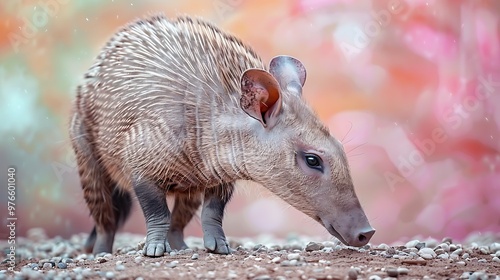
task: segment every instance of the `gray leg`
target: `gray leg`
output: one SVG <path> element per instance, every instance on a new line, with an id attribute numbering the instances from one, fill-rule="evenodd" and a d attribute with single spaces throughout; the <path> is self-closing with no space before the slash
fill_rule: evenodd
<path id="1" fill-rule="evenodd" d="M 205 192 L 203 207 L 201 217 L 202 226 L 204 235 L 204 245 L 208 251 L 219 254 L 230 254 L 231 250 L 226 240 L 224 232 L 222 228 L 222 222 L 225 206 L 231 197 L 234 189 L 233 184 L 227 184 L 208 189 Z"/>
<path id="2" fill-rule="evenodd" d="M 176 194 L 175 201 L 175 205 L 172 211 L 171 224 L 170 229 L 168 233 L 168 240 L 173 250 L 174 249 L 184 249 L 188 248 L 184 240 L 184 236 L 183 231 L 185 227 L 189 222 L 192 218 L 201 204 L 201 193 L 187 193 L 185 194 Z"/>
<path id="3" fill-rule="evenodd" d="M 76 156 L 84 198 L 95 222 L 95 226 L 86 242 L 84 246 L 84 251 L 96 254 L 102 252 L 107 252 L 111 253 L 115 234 L 118 228 L 126 218 L 130 211 L 131 203 L 131 199 L 127 192 L 119 192 L 115 183 L 111 180 L 106 171 L 100 163 L 98 155 L 94 153 L 93 139 L 85 127 L 79 115 L 75 114 L 72 121 L 72 125 L 70 131 L 72 143 Z"/>
<path id="4" fill-rule="evenodd" d="M 110 231 L 104 232 L 104 234 L 98 235 L 96 226 L 94 226 L 85 243 L 84 248 L 84 252 L 90 253 L 111 252 L 112 245 L 114 240 L 114 236 L 117 229 L 124 224 L 129 215 L 131 211 L 132 205 L 132 199 L 130 193 L 126 191 L 120 190 L 116 186 L 112 195 L 113 208 L 114 212 L 115 222 L 113 225 L 114 229 Z"/>
<path id="5" fill-rule="evenodd" d="M 165 192 L 155 185 L 148 182 L 142 182 L 134 184 L 134 189 L 142 209 L 146 221 L 147 233 L 145 246 L 143 251 L 144 255 L 154 257 L 163 256 L 164 253 L 171 251 L 170 246 L 167 240 L 167 233 L 169 229 L 170 221 L 170 212 L 167 206 Z"/>

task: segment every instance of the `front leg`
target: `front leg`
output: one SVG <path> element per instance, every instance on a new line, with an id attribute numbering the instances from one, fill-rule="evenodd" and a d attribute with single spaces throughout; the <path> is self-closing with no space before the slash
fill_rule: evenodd
<path id="1" fill-rule="evenodd" d="M 134 189 L 142 209 L 145 218 L 147 231 L 146 242 L 143 251 L 144 255 L 154 257 L 163 256 L 164 253 L 172 250 L 167 240 L 167 234 L 170 224 L 170 212 L 167 206 L 165 192 L 161 190 L 158 186 L 149 182 L 141 182 L 134 184 Z"/>
<path id="2" fill-rule="evenodd" d="M 203 206 L 201 215 L 201 219 L 204 236 L 204 245 L 208 251 L 219 254 L 230 254 L 231 250 L 227 242 L 222 226 L 222 221 L 225 207 L 232 195 L 234 187 L 232 183 L 230 183 L 207 189 L 205 192 Z"/>

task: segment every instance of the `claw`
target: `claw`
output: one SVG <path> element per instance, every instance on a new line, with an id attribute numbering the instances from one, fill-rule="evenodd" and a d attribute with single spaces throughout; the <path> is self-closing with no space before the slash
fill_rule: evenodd
<path id="1" fill-rule="evenodd" d="M 206 249 L 210 252 L 220 254 L 231 254 L 233 250 L 232 251 L 224 237 L 223 239 L 222 237 L 217 238 L 212 236 L 207 236 L 207 234 L 204 238 L 204 245 Z"/>
<path id="2" fill-rule="evenodd" d="M 158 257 L 163 256 L 165 252 L 167 252 L 171 251 L 170 246 L 164 242 L 165 243 L 157 242 L 150 242 L 152 243 L 147 242 L 144 247 L 143 254 L 146 256 L 154 257 Z"/>

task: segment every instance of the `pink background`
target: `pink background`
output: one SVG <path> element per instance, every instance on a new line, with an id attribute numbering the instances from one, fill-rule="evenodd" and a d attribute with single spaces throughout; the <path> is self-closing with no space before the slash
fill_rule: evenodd
<path id="1" fill-rule="evenodd" d="M 500 231 L 500 109 L 500 54 L 499 25 L 500 1 L 402 0 L 372 1 L 325 0 L 261 1 L 225 0 L 195 1 L 81 1 L 54 0 L 26 1 L 1 1 L 0 7 L 0 185 L 6 185 L 8 166 L 16 166 L 18 185 L 17 201 L 18 229 L 21 235 L 30 227 L 43 227 L 52 235 L 68 236 L 73 233 L 90 230 L 92 224 L 82 196 L 73 155 L 68 139 L 67 124 L 76 86 L 107 40 L 120 26 L 145 14 L 162 12 L 171 17 L 188 14 L 208 19 L 252 45 L 266 62 L 280 53 L 300 58 L 309 72 L 303 95 L 337 138 L 342 140 L 347 150 L 357 193 L 373 226 L 378 230 L 372 242 L 390 242 L 419 234 L 425 236 L 462 238 L 472 232 Z M 259 185 L 240 185 L 226 213 L 224 225 L 227 236 L 250 236 L 267 233 L 283 236 L 290 232 L 327 237 L 326 229 L 272 195 Z M 126 231 L 144 233 L 143 216 L 136 204 L 136 211 L 125 227 Z M 6 221 L 6 195 L 0 194 L 0 219 Z M 189 225 L 188 234 L 201 235 L 199 218 Z M 6 226 L 0 226 L 0 238 L 7 237 Z"/>

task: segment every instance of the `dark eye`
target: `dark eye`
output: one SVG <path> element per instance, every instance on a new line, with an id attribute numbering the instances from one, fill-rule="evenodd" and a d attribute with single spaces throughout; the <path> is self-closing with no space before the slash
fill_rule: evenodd
<path id="1" fill-rule="evenodd" d="M 323 170 L 322 161 L 320 157 L 314 154 L 305 154 L 304 156 L 307 164 L 310 168 L 316 169 L 321 171 Z"/>

